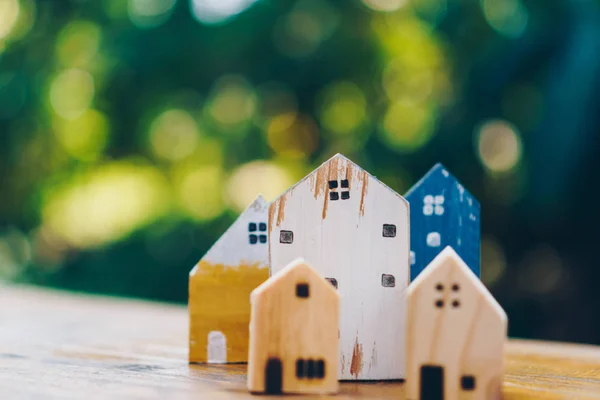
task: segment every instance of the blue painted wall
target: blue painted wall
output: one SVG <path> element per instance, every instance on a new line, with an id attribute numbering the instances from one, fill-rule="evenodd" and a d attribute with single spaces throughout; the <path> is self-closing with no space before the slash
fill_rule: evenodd
<path id="1" fill-rule="evenodd" d="M 411 281 L 448 245 L 454 249 L 477 276 L 480 276 L 480 203 L 440 164 L 436 164 L 427 174 L 408 191 L 405 197 L 410 202 L 411 256 Z"/>

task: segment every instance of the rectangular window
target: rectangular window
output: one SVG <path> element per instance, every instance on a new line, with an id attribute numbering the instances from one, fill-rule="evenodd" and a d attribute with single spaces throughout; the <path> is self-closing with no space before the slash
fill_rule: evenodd
<path id="1" fill-rule="evenodd" d="M 338 281 L 334 278 L 325 278 L 326 280 L 330 282 L 332 286 L 334 286 L 337 290 L 338 286 Z"/>
<path id="2" fill-rule="evenodd" d="M 321 359 L 316 362 L 315 371 L 315 377 L 321 379 L 323 379 L 325 376 L 325 361 L 322 359 Z"/>
<path id="3" fill-rule="evenodd" d="M 309 296 L 309 284 L 307 283 L 297 283 L 296 288 L 296 296 L 300 298 L 308 298 Z"/>
<path id="4" fill-rule="evenodd" d="M 334 201 L 339 200 L 339 193 L 337 192 L 330 192 L 329 195 L 330 200 Z"/>
<path id="5" fill-rule="evenodd" d="M 396 235 L 396 225 L 390 224 L 383 224 L 383 233 L 382 231 L 383 237 L 395 237 Z"/>
<path id="6" fill-rule="evenodd" d="M 341 198 L 342 200 L 346 200 L 350 198 L 350 194 L 349 191 L 343 191 L 345 192 L 341 192 Z"/>
<path id="7" fill-rule="evenodd" d="M 300 379 L 305 377 L 305 364 L 304 359 L 297 359 L 296 364 L 296 374 L 297 378 L 301 378 Z"/>
<path id="8" fill-rule="evenodd" d="M 263 222 L 259 223 L 259 229 L 261 232 L 265 232 L 267 229 L 267 224 Z"/>
<path id="9" fill-rule="evenodd" d="M 345 179 L 341 181 L 341 188 L 349 188 L 349 181 L 346 179 Z"/>
<path id="10" fill-rule="evenodd" d="M 250 244 L 256 244 L 258 240 L 258 236 L 254 234 L 250 234 L 249 236 L 249 240 Z"/>
<path id="11" fill-rule="evenodd" d="M 249 226 L 248 228 L 249 232 L 255 232 L 257 230 L 257 226 L 256 223 L 252 222 L 248 224 L 250 225 Z"/>
<path id="12" fill-rule="evenodd" d="M 338 187 L 338 183 L 337 180 L 331 180 L 327 183 L 329 184 L 329 189 L 335 189 Z"/>
<path id="13" fill-rule="evenodd" d="M 395 277 L 392 275 L 386 274 L 382 274 L 382 276 L 381 283 L 383 287 L 395 287 Z"/>

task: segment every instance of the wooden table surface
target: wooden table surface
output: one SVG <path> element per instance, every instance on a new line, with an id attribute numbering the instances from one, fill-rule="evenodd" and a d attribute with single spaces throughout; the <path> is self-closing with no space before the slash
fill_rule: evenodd
<path id="1" fill-rule="evenodd" d="M 187 312 L 185 307 L 155 303 L 73 294 L 27 287 L 0 286 L 0 399 L 97 399 L 256 399 L 264 397 L 249 395 L 245 389 L 245 365 L 187 365 Z M 510 340 L 507 346 L 504 399 L 577 399 L 600 398 L 600 347 L 517 340 Z M 377 382 L 373 383 L 342 383 L 337 399 L 405 399 L 402 382 Z M 267 396 L 272 400 L 280 396 Z"/>

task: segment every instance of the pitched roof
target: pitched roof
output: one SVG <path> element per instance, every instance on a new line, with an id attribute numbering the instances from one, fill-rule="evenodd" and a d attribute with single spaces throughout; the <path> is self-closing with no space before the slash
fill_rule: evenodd
<path id="1" fill-rule="evenodd" d="M 415 192 L 432 177 L 439 173 L 440 174 L 458 184 L 466 194 L 471 197 L 478 206 L 479 204 L 478 200 L 466 189 L 464 187 L 457 178 L 448 171 L 441 163 L 437 163 L 417 182 L 406 192 L 405 197 L 408 198 Z"/>
<path id="2" fill-rule="evenodd" d="M 357 169 L 364 172 L 376 183 L 382 186 L 398 197 L 400 199 L 407 204 L 409 203 L 404 197 L 391 188 L 364 169 L 354 162 L 340 153 L 338 153 L 333 156 L 324 162 L 318 167 L 308 174 L 303 178 L 295 184 L 289 188 L 283 193 L 274 200 L 275 203 L 278 200 L 284 195 L 289 192 L 293 190 L 312 176 L 318 173 L 319 170 L 324 167 L 331 162 L 336 159 L 341 159 L 349 163 Z"/>
<path id="3" fill-rule="evenodd" d="M 409 286 L 408 291 L 409 297 L 421 285 L 434 278 L 432 276 L 436 269 L 448 262 L 452 262 L 452 264 L 483 297 L 490 307 L 498 316 L 502 320 L 507 321 L 507 315 L 500 305 L 481 281 L 471 270 L 467 265 L 451 246 L 448 246 L 437 255 Z"/>
<path id="4" fill-rule="evenodd" d="M 321 282 L 326 291 L 328 291 L 335 296 L 339 296 L 337 290 L 309 264 L 302 258 L 297 258 L 260 285 L 252 292 L 251 297 L 252 298 L 263 295 L 280 282 L 285 281 L 286 277 L 294 270 L 301 269 L 304 274 L 315 279 L 316 282 Z"/>

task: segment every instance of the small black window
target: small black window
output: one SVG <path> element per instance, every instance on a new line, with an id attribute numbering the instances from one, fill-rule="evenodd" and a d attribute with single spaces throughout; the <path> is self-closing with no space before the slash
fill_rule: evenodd
<path id="1" fill-rule="evenodd" d="M 315 371 L 315 377 L 321 379 L 323 379 L 325 376 L 325 361 L 322 359 L 321 359 L 316 362 Z"/>
<path id="2" fill-rule="evenodd" d="M 338 283 L 336 279 L 334 278 L 324 278 L 328 281 L 337 289 L 338 287 Z"/>
<path id="3" fill-rule="evenodd" d="M 386 274 L 382 274 L 382 276 L 381 283 L 383 287 L 395 287 L 395 277 L 392 275 Z"/>
<path id="4" fill-rule="evenodd" d="M 476 380 L 474 376 L 470 375 L 463 375 L 461 379 L 461 385 L 462 389 L 466 391 L 470 391 L 475 390 L 476 384 Z"/>
<path id="5" fill-rule="evenodd" d="M 330 180 L 329 183 L 329 189 L 336 189 L 338 187 L 338 183 L 337 180 Z"/>
<path id="6" fill-rule="evenodd" d="M 452 302 L 452 306 L 455 308 L 458 308 L 460 306 L 460 302 L 459 300 L 455 300 Z"/>
<path id="7" fill-rule="evenodd" d="M 283 230 L 281 231 L 280 232 L 280 243 L 287 244 L 292 244 L 294 236 L 292 231 Z"/>
<path id="8" fill-rule="evenodd" d="M 260 236 L 259 234 L 259 239 L 260 243 L 267 243 L 267 235 L 263 234 L 261 234 Z"/>
<path id="9" fill-rule="evenodd" d="M 296 376 L 299 378 L 304 378 L 305 376 L 305 364 L 304 359 L 297 359 L 296 364 Z"/>
<path id="10" fill-rule="evenodd" d="M 308 298 L 309 296 L 309 284 L 307 283 L 297 283 L 296 288 L 296 296 L 302 298 Z"/>
<path id="11" fill-rule="evenodd" d="M 441 283 L 438 283 L 436 286 L 436 290 L 439 291 L 443 291 L 444 287 Z"/>
<path id="12" fill-rule="evenodd" d="M 444 305 L 444 301 L 440 299 L 435 302 L 435 306 L 438 308 L 442 308 Z"/>
<path id="13" fill-rule="evenodd" d="M 346 179 L 345 179 L 341 181 L 341 187 L 344 188 L 348 188 L 349 186 L 349 181 Z"/>
<path id="14" fill-rule="evenodd" d="M 330 200 L 334 201 L 339 200 L 339 193 L 337 192 L 330 192 L 329 195 Z"/>
<path id="15" fill-rule="evenodd" d="M 257 235 L 253 234 L 250 234 L 249 236 L 249 240 L 250 244 L 256 244 L 258 240 L 258 239 Z"/>
<path id="16" fill-rule="evenodd" d="M 315 378 L 315 362 L 313 359 L 309 359 L 307 362 L 307 367 L 306 376 L 310 379 L 312 379 L 314 376 Z"/>
<path id="17" fill-rule="evenodd" d="M 460 288 L 459 284 L 456 283 L 452 285 L 452 291 L 456 292 L 460 290 Z"/>
<path id="18" fill-rule="evenodd" d="M 257 230 L 257 226 L 256 223 L 251 222 L 250 224 L 249 222 L 249 226 L 248 228 L 249 232 L 255 232 Z"/>
<path id="19" fill-rule="evenodd" d="M 350 198 L 350 194 L 349 191 L 343 191 L 345 192 L 341 192 L 341 198 L 342 200 L 346 200 Z"/>
<path id="20" fill-rule="evenodd" d="M 392 224 L 383 224 L 383 233 L 382 231 L 383 237 L 396 237 L 396 225 Z"/>
<path id="21" fill-rule="evenodd" d="M 267 224 L 263 222 L 259 223 L 259 229 L 261 232 L 265 232 L 267 229 Z"/>

